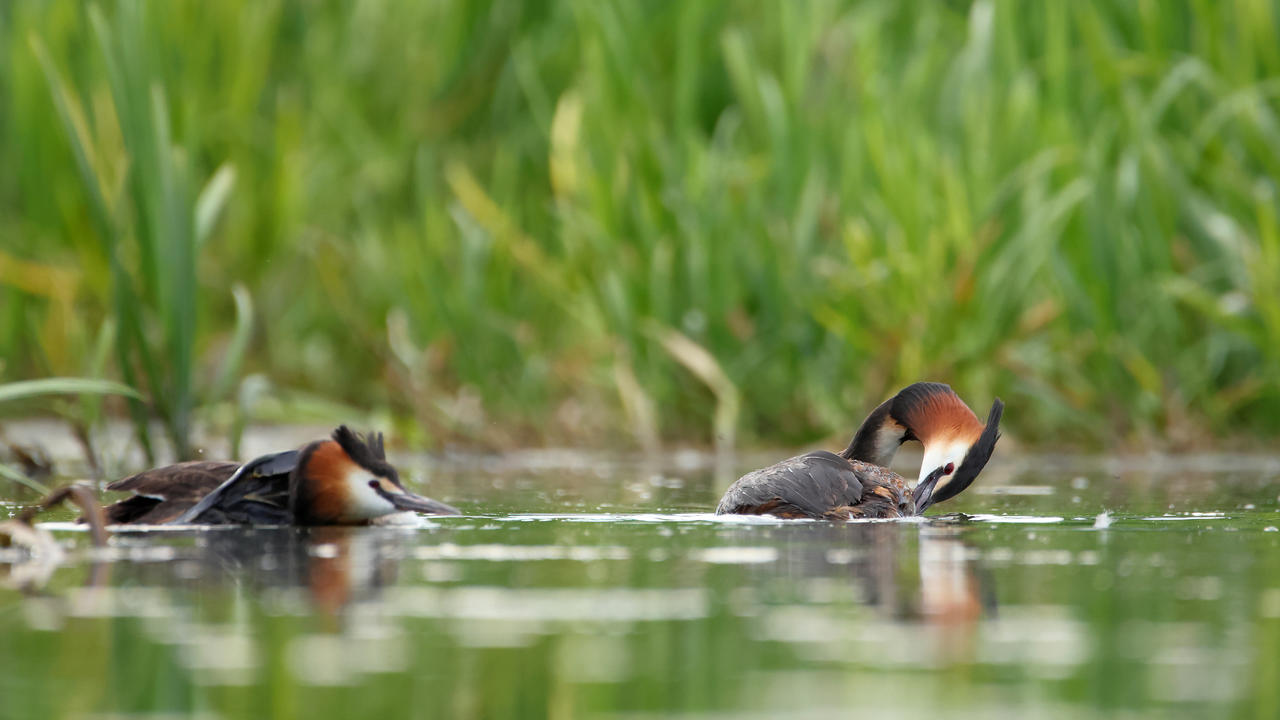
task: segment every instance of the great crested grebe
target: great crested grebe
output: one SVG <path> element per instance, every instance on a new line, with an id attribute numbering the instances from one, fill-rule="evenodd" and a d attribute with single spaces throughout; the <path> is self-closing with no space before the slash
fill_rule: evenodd
<path id="1" fill-rule="evenodd" d="M 312 442 L 300 449 L 265 455 L 245 463 L 197 461 L 158 467 L 109 484 L 106 489 L 135 493 L 105 508 L 109 524 L 256 524 L 343 525 L 361 524 L 402 511 L 456 516 L 460 511 L 449 505 L 406 491 L 395 468 L 387 462 L 381 433 L 363 437 L 342 425 L 333 432 L 331 439 Z"/>
<path id="2" fill-rule="evenodd" d="M 716 514 L 769 514 L 786 518 L 840 519 L 902 517 L 922 514 L 930 505 L 952 498 L 970 485 L 988 461 L 999 436 L 998 426 L 1004 406 L 999 399 L 994 400 L 985 426 L 948 385 L 937 383 L 913 383 L 879 406 L 864 421 L 843 453 L 814 451 L 744 475 L 729 487 L 716 509 Z M 912 488 L 906 479 L 886 469 L 901 444 L 910 440 L 922 442 L 925 451 L 917 484 Z"/>

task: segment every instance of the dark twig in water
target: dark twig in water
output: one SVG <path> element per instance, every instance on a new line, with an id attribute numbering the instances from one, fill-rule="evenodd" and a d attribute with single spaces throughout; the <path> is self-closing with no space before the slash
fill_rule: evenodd
<path id="1" fill-rule="evenodd" d="M 95 548 L 105 547 L 107 540 L 104 512 L 87 484 L 77 483 L 51 491 L 35 504 L 25 508 L 13 519 L 0 524 L 0 547 L 15 545 L 24 548 L 29 558 L 12 566 L 1 580 L 24 591 L 36 590 L 47 582 L 53 571 L 65 561 L 65 555 L 52 535 L 44 529 L 34 526 L 33 521 L 41 513 L 63 502 L 70 501 L 81 509 Z M 106 584 L 110 564 L 94 559 L 87 583 L 87 587 L 98 587 Z"/>
<path id="2" fill-rule="evenodd" d="M 23 509 L 16 517 L 16 521 L 30 527 L 37 515 L 65 501 L 70 501 L 82 509 L 84 521 L 89 525 L 90 536 L 94 545 L 98 547 L 104 546 L 107 541 L 107 532 L 105 528 L 105 516 L 102 508 L 86 484 L 77 483 L 54 490 L 35 504 Z"/>

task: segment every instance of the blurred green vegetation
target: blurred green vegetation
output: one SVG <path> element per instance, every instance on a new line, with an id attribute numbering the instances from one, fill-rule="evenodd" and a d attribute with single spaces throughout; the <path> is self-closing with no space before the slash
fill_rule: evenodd
<path id="1" fill-rule="evenodd" d="M 401 418 L 403 433 L 418 441 L 519 442 L 796 442 L 849 433 L 865 411 L 898 387 L 921 378 L 948 381 L 975 407 L 1004 396 L 1010 433 L 1032 442 L 1177 444 L 1280 430 L 1280 228 L 1274 178 L 1280 170 L 1280 10 L 1269 0 L 1095 3 L 833 2 L 317 2 L 258 0 L 212 2 L 0 3 L 0 380 L 85 373 L 106 323 L 115 341 L 101 374 L 140 388 L 179 440 L 195 413 L 218 417 L 246 372 L 267 396 L 313 397 Z"/>

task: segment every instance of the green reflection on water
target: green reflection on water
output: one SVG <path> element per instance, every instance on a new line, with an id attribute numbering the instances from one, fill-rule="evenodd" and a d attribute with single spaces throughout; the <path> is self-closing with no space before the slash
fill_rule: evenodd
<path id="1" fill-rule="evenodd" d="M 1133 717 L 1280 717 L 1280 535 L 1274 471 L 1186 474 L 1027 469 L 994 474 L 948 509 L 983 514 L 967 520 L 849 525 L 801 522 L 720 522 L 704 514 L 726 482 L 707 473 L 631 469 L 621 463 L 588 473 L 437 470 L 431 479 L 432 495 L 490 514 L 444 519 L 424 528 L 273 529 L 117 534 L 107 557 L 94 556 L 78 533 L 58 532 L 74 544 L 67 563 L 23 592 L 15 588 L 32 565 L 0 566 L 0 717 L 183 713 L 232 718 L 394 716 L 451 717 L 822 717 L 860 713 L 877 717 L 1078 717 L 1091 714 Z M 1103 509 L 1111 509 L 1109 528 L 1094 528 Z M 601 506 L 615 515 L 587 514 Z"/>

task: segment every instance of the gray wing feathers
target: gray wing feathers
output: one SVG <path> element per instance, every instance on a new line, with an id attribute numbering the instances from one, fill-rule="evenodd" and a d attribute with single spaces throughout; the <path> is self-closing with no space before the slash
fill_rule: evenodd
<path id="1" fill-rule="evenodd" d="M 239 465 L 233 462 L 201 461 L 193 461 L 151 469 L 113 482 L 107 485 L 108 490 L 133 492 L 137 494 L 165 498 L 170 497 L 175 489 L 173 478 L 180 475 L 185 481 L 181 489 L 195 492 L 197 498 L 211 491 L 233 474 Z"/>
<path id="2" fill-rule="evenodd" d="M 820 517 L 831 508 L 857 504 L 863 498 L 864 486 L 850 462 L 832 453 L 819 451 L 786 460 L 769 467 L 747 474 L 734 483 L 725 494 L 717 509 L 717 514 L 736 513 L 766 513 Z"/>
<path id="3" fill-rule="evenodd" d="M 236 472 L 172 522 L 176 524 L 197 523 L 207 511 L 214 515 L 204 520 L 215 522 L 288 522 L 288 490 L 289 474 L 297 464 L 298 451 L 291 450 L 259 457 L 239 467 Z"/>

